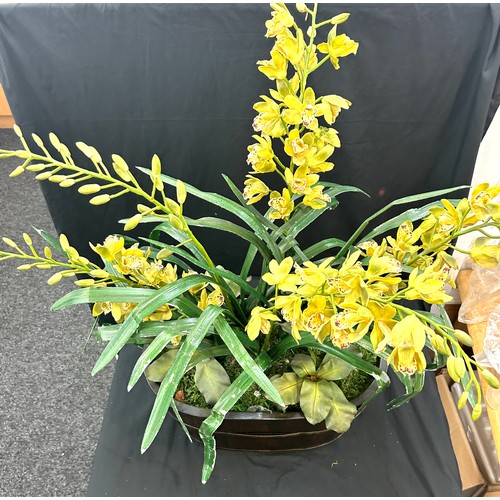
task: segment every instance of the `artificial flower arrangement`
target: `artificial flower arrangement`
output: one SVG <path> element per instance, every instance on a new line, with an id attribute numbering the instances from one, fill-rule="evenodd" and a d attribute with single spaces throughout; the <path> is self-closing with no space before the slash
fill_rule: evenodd
<path id="1" fill-rule="evenodd" d="M 350 14 L 341 14 L 321 22 L 317 20 L 317 6 L 295 5 L 309 23 L 304 33 L 285 4 L 271 4 L 272 16 L 266 23 L 266 36 L 275 40 L 269 60 L 257 61 L 258 69 L 276 85 L 255 104 L 254 141 L 248 148 L 249 173 L 242 192 L 225 176 L 235 200 L 203 191 L 162 173 L 160 158 L 153 156 L 151 168 L 136 168 L 150 178 L 151 188 L 144 189 L 121 155 L 113 155 L 110 169 L 95 148 L 80 142 L 76 144 L 93 166 L 76 165 L 68 148 L 52 133 L 49 138 L 56 156 L 35 133 L 32 137 L 39 151 L 33 151 L 16 125 L 15 130 L 25 149 L 0 151 L 0 158 L 17 157 L 24 161 L 10 177 L 29 171 L 66 189 L 75 186 L 97 206 L 129 193 L 143 197 L 136 214 L 123 222 L 125 232 L 143 223 L 158 223 L 150 235 L 130 244 L 130 237 L 110 234 L 102 244 L 90 245 L 103 261 L 99 266 L 79 254 L 62 233 L 58 239 L 38 230 L 47 245 L 40 254 L 27 234 L 23 235 L 28 251 L 7 237 L 2 240 L 11 248 L 0 252 L 0 259 L 24 259 L 19 269 L 55 269 L 47 284 L 74 277 L 79 288 L 54 303 L 53 311 L 83 303 L 93 304 L 93 315 L 100 319 L 96 337 L 107 343 L 93 370 L 94 375 L 105 367 L 127 343 L 140 345 L 143 350 L 131 374 L 129 390 L 143 374 L 160 385 L 142 443 L 142 453 L 152 444 L 170 407 L 175 413 L 180 385 L 187 375 L 212 412 L 199 429 L 206 450 L 202 478 L 206 483 L 215 464 L 215 432 L 227 413 L 248 393 L 261 394 L 259 410 L 299 408 L 311 425 L 323 422 L 327 428 L 343 434 L 359 412 L 341 382 L 353 372 L 360 373 L 377 385 L 376 395 L 391 382 L 377 360 L 385 360 L 403 384 L 407 393 L 391 402 L 392 409 L 408 401 L 422 389 L 426 371 L 446 366 L 451 377 L 465 387 L 458 407 L 470 400 L 474 420 L 481 413 L 481 390 L 476 371 L 494 388 L 500 386 L 496 377 L 467 354 L 472 338 L 451 325 L 443 306 L 449 299 L 444 286 L 455 286 L 449 272 L 458 266 L 449 252 L 459 235 L 478 230 L 483 234 L 469 250 L 457 249 L 489 268 L 500 262 L 500 248 L 487 229 L 500 226 L 500 205 L 494 202 L 500 186 L 478 185 L 469 199 L 445 199 L 407 210 L 366 232 L 368 225 L 391 207 L 443 196 L 464 186 L 401 198 L 366 219 L 347 241 L 332 237 L 301 249 L 296 236 L 324 213 L 336 208 L 339 194 L 361 190 L 320 180 L 322 175 L 334 168 L 330 158 L 341 142 L 333 124 L 352 102 L 338 95 L 317 96 L 307 78 L 326 63 L 339 70 L 341 58 L 357 53 L 358 44 L 339 30 Z M 231 233 L 249 243 L 243 266 L 236 272 L 216 265 L 194 233 L 198 226 Z M 188 194 L 235 214 L 240 224 L 213 217 L 192 219 L 184 213 Z M 271 190 L 265 182 L 269 176 L 281 177 L 282 191 Z M 440 317 L 420 308 L 421 302 L 439 305 Z M 230 358 L 240 371 L 230 379 L 224 360 Z M 249 277 L 252 265 L 259 260 L 263 268 L 259 277 Z M 329 27 L 326 41 L 318 42 L 320 29 Z M 167 187 L 175 188 L 175 197 L 167 197 Z M 264 214 L 256 209 L 259 203 L 268 207 Z"/>

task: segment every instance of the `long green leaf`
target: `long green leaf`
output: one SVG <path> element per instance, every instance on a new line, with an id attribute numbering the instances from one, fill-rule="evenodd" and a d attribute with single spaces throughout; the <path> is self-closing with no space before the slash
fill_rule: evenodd
<path id="1" fill-rule="evenodd" d="M 275 403 L 281 406 L 285 406 L 283 401 L 278 391 L 269 379 L 252 358 L 242 344 L 228 323 L 223 317 L 219 317 L 215 322 L 215 327 L 220 336 L 231 352 L 238 363 L 249 375 L 256 384 L 260 386 Z"/>
<path id="2" fill-rule="evenodd" d="M 145 348 L 137 361 L 132 371 L 127 389 L 129 391 L 133 388 L 148 366 L 150 364 L 157 358 L 162 351 L 178 333 L 176 332 L 165 330 L 157 336 L 146 349 Z"/>
<path id="3" fill-rule="evenodd" d="M 407 394 L 400 396 L 394 399 L 389 403 L 388 408 L 390 410 L 397 408 L 404 404 L 409 402 L 415 396 L 422 391 L 424 385 L 425 377 L 425 370 L 421 373 L 415 373 L 413 376 L 413 385 L 410 391 L 407 392 Z"/>
<path id="4" fill-rule="evenodd" d="M 56 252 L 63 256 L 66 256 L 66 254 L 62 248 L 59 242 L 59 240 L 48 233 L 44 230 L 35 228 L 36 227 L 32 226 L 35 231 L 49 244 L 49 246 L 53 248 Z"/>
<path id="5" fill-rule="evenodd" d="M 311 260 L 318 255 L 333 248 L 342 247 L 346 242 L 343 240 L 335 238 L 330 238 L 321 241 L 307 248 L 304 252 L 307 258 Z"/>
<path id="6" fill-rule="evenodd" d="M 272 260 L 272 255 L 261 239 L 257 238 L 254 233 L 232 222 L 213 217 L 206 217 L 198 219 L 187 219 L 188 225 L 196 227 L 201 227 L 210 228 L 234 234 L 250 243 L 256 247 L 264 258 L 268 261 Z"/>
<path id="7" fill-rule="evenodd" d="M 72 291 L 59 299 L 52 305 L 51 310 L 58 311 L 77 304 L 101 302 L 122 302 L 139 303 L 151 297 L 155 292 L 155 290 L 143 288 L 136 288 L 105 287 L 101 288 L 83 288 Z"/>
<path id="8" fill-rule="evenodd" d="M 196 324 L 191 332 L 185 339 L 181 346 L 173 364 L 161 384 L 154 403 L 141 445 L 141 453 L 144 453 L 149 447 L 158 433 L 167 413 L 178 384 L 185 372 L 189 362 L 193 354 L 207 333 L 214 320 L 224 311 L 220 308 L 215 306 L 208 306 L 200 316 Z"/>
<path id="9" fill-rule="evenodd" d="M 104 368 L 110 362 L 111 362 L 145 318 L 153 313 L 160 307 L 168 303 L 189 289 L 196 285 L 206 282 L 208 277 L 196 275 L 192 275 L 180 279 L 163 287 L 159 290 L 155 290 L 150 297 L 135 307 L 130 314 L 122 324 L 118 334 L 108 343 L 98 359 L 91 374 L 94 375 Z M 127 289 L 119 289 L 121 291 Z"/>
<path id="10" fill-rule="evenodd" d="M 391 230 L 397 228 L 406 221 L 414 221 L 419 220 L 429 214 L 429 208 L 437 206 L 442 206 L 442 202 L 438 202 L 434 202 L 417 209 L 410 209 L 395 217 L 388 220 L 376 227 L 369 233 L 362 238 L 362 241 L 372 240 L 379 235 Z M 448 200 L 455 206 L 456 206 L 460 200 Z"/>
<path id="11" fill-rule="evenodd" d="M 248 278 L 250 271 L 252 265 L 254 260 L 257 253 L 257 250 L 255 246 L 250 245 L 246 254 L 244 262 L 241 269 L 240 276 L 242 280 L 246 280 Z"/>
<path id="12" fill-rule="evenodd" d="M 202 472 L 202 483 L 205 484 L 211 476 L 215 465 L 216 453 L 216 443 L 213 435 L 216 429 L 220 426 L 224 419 L 226 414 L 249 388 L 253 382 L 248 373 L 242 372 L 231 385 L 223 394 L 213 408 L 211 415 L 204 420 L 200 427 L 199 432 L 201 438 L 204 444 L 204 460 Z M 255 360 L 259 367 L 264 370 L 271 364 L 272 360 L 266 353 L 262 353 Z"/>
<path id="13" fill-rule="evenodd" d="M 462 189 L 469 187 L 470 186 L 460 186 L 458 187 L 450 188 L 414 195 L 404 197 L 393 201 L 377 212 L 366 219 L 353 234 L 336 256 L 337 261 L 343 256 L 361 235 L 370 222 L 393 207 L 398 205 L 410 203 L 440 196 Z"/>
<path id="14" fill-rule="evenodd" d="M 186 189 L 188 193 L 212 204 L 234 214 L 249 226 L 256 234 L 260 238 L 264 241 L 270 250 L 274 258 L 281 261 L 283 256 L 276 243 L 259 220 L 245 207 L 219 194 L 204 192 L 185 182 Z M 177 182 L 175 178 L 162 174 L 161 178 L 167 185 L 176 186 Z M 143 172 L 149 174 L 149 170 L 142 167 L 137 167 Z"/>
<path id="15" fill-rule="evenodd" d="M 197 350 L 193 355 L 186 369 L 188 371 L 202 361 L 211 358 L 230 355 L 230 352 L 227 346 L 221 344 Z"/>

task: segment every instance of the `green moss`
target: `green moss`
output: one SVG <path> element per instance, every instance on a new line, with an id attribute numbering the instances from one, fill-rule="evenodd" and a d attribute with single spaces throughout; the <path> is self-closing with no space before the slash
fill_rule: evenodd
<path id="1" fill-rule="evenodd" d="M 281 411 L 280 407 L 265 397 L 264 393 L 256 384 L 252 384 L 234 406 L 231 411 L 247 411 L 252 407 L 260 407 L 272 411 Z M 372 377 L 356 369 L 344 379 L 336 382 L 350 401 L 360 395 L 373 381 Z M 196 387 L 194 379 L 195 369 L 192 369 L 182 378 L 177 390 L 183 392 L 183 402 L 202 408 L 210 408 L 203 396 Z M 279 359 L 274 362 L 267 372 L 268 377 L 279 375 L 290 370 L 289 364 L 295 354 L 302 352 L 310 354 L 307 349 L 295 349 L 289 351 Z M 243 371 L 233 356 L 228 356 L 221 361 L 231 381 L 235 380 Z M 364 359 L 372 363 L 376 363 L 377 357 L 368 351 L 360 349 Z M 287 411 L 296 411 L 300 409 L 299 405 L 288 406 Z M 318 364 L 323 353 L 317 350 Z"/>

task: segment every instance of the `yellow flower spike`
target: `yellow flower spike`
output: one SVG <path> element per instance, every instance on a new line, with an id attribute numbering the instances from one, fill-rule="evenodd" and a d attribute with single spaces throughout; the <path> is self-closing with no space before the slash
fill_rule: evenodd
<path id="1" fill-rule="evenodd" d="M 142 221 L 143 215 L 141 214 L 136 214 L 128 220 L 125 224 L 124 227 L 124 231 L 129 231 L 133 229 Z"/>
<path id="2" fill-rule="evenodd" d="M 294 208 L 294 203 L 291 197 L 290 191 L 286 188 L 284 188 L 281 194 L 276 191 L 271 192 L 270 197 L 268 204 L 273 210 L 268 216 L 272 219 L 288 219 L 292 212 Z"/>
<path id="3" fill-rule="evenodd" d="M 281 118 L 281 110 L 279 105 L 269 97 L 263 95 L 259 96 L 264 100 L 256 103 L 253 107 L 259 114 L 254 120 L 253 127 L 255 132 L 260 132 L 271 137 L 281 137 L 287 133 L 287 129 Z"/>
<path id="4" fill-rule="evenodd" d="M 480 237 L 475 240 L 469 254 L 472 260 L 483 267 L 490 268 L 494 268 L 500 264 L 500 245 L 490 245 L 486 244 L 490 241 L 490 238 L 484 237 Z"/>
<path id="5" fill-rule="evenodd" d="M 287 292 L 294 292 L 297 286 L 300 281 L 300 277 L 291 273 L 294 263 L 292 257 L 287 257 L 279 263 L 273 259 L 269 264 L 269 272 L 264 274 L 262 278 L 267 284 L 276 286 L 279 290 Z"/>
<path id="6" fill-rule="evenodd" d="M 288 109 L 285 109 L 282 114 L 284 121 L 291 125 L 298 125 L 300 124 L 311 130 L 316 130 L 319 125 L 317 118 L 323 114 L 323 110 L 320 106 L 316 105 L 316 97 L 313 89 L 309 87 L 305 90 L 302 102 L 297 96 L 289 95 L 283 100 Z"/>
<path id="7" fill-rule="evenodd" d="M 272 19 L 266 21 L 265 25 L 267 29 L 265 36 L 268 38 L 276 36 L 287 28 L 291 27 L 294 23 L 294 19 L 293 17 L 284 3 L 270 3 L 271 7 L 274 11 L 271 13 Z"/>
<path id="8" fill-rule="evenodd" d="M 297 65 L 301 60 L 304 54 L 306 47 L 302 30 L 297 30 L 297 37 L 294 36 L 290 30 L 286 29 L 282 33 L 278 34 L 275 47 L 282 55 L 294 65 Z"/>
<path id="9" fill-rule="evenodd" d="M 97 206 L 102 205 L 108 203 L 111 199 L 110 195 L 106 194 L 102 194 L 104 195 L 99 195 L 94 197 L 89 200 L 90 204 Z"/>
<path id="10" fill-rule="evenodd" d="M 339 57 L 345 57 L 351 54 L 356 54 L 359 46 L 359 44 L 344 34 L 338 35 L 336 33 L 336 24 L 329 33 L 326 43 L 322 43 L 318 45 L 318 51 L 325 54 L 329 54 L 330 60 L 334 68 L 338 70 L 340 68 L 339 61 Z"/>
<path id="11" fill-rule="evenodd" d="M 276 50 L 271 50 L 271 60 L 261 60 L 257 61 L 258 69 L 264 74 L 271 80 L 284 80 L 287 76 L 288 61 L 281 53 Z"/>
<path id="12" fill-rule="evenodd" d="M 325 186 L 315 186 L 307 191 L 302 201 L 303 201 L 304 205 L 308 206 L 316 210 L 325 208 L 331 201 L 331 197 L 327 194 L 323 192 Z M 311 174 L 307 177 L 311 177 L 316 174 Z"/>
<path id="13" fill-rule="evenodd" d="M 271 321 L 279 321 L 279 317 L 271 311 L 267 310 L 262 307 L 256 307 L 252 310 L 250 319 L 245 329 L 250 340 L 255 340 L 261 332 L 266 335 L 269 334 L 271 327 Z"/>
<path id="14" fill-rule="evenodd" d="M 276 170 L 276 164 L 273 159 L 274 157 L 271 138 L 265 135 L 263 136 L 253 135 L 252 137 L 258 142 L 247 147 L 249 153 L 247 157 L 247 164 L 251 165 L 255 173 L 268 173 Z"/>
<path id="15" fill-rule="evenodd" d="M 352 103 L 348 100 L 337 95 L 328 95 L 323 97 L 320 106 L 322 110 L 325 121 L 330 125 L 334 123 L 339 114 L 342 109 L 349 109 Z"/>
<path id="16" fill-rule="evenodd" d="M 301 195 L 305 194 L 308 195 L 314 192 L 312 186 L 317 183 L 319 179 L 319 175 L 315 174 L 309 174 L 307 165 L 301 165 L 294 173 L 289 169 L 285 169 L 285 178 L 288 186 L 292 193 Z M 321 192 L 324 186 L 318 186 L 313 197 L 321 197 Z M 313 206 L 309 203 L 306 203 L 304 198 L 304 205 Z M 322 206 L 326 206 L 325 202 Z M 327 202 L 331 201 L 329 198 Z"/>
<path id="17" fill-rule="evenodd" d="M 394 368 L 401 373 L 411 375 L 416 372 L 422 373 L 426 366 L 426 361 L 422 351 L 425 345 L 426 337 L 426 327 L 415 315 L 407 315 L 392 328 L 391 335 L 391 343 L 394 348 L 388 359 L 389 363 L 393 363 Z"/>
<path id="18" fill-rule="evenodd" d="M 271 191 L 266 184 L 259 179 L 253 176 L 247 175 L 248 179 L 244 182 L 245 186 L 243 193 L 244 200 L 247 200 L 247 204 L 253 204 L 259 201 Z"/>

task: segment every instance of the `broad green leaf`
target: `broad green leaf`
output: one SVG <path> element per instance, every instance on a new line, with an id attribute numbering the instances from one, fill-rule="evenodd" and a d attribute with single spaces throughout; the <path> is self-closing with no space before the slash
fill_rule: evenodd
<path id="1" fill-rule="evenodd" d="M 211 325 L 222 312 L 222 309 L 214 306 L 208 306 L 200 316 L 192 331 L 184 340 L 172 365 L 161 384 L 147 425 L 141 446 L 141 453 L 144 453 L 149 447 L 158 433 L 166 415 L 179 382 L 183 375 L 193 354 L 207 333 Z"/>
<path id="2" fill-rule="evenodd" d="M 195 383 L 198 389 L 203 395 L 207 403 L 211 405 L 215 404 L 228 387 L 231 385 L 230 379 L 224 367 L 214 358 L 210 358 L 197 364 L 195 368 L 195 375 L 194 377 Z"/>
<path id="3" fill-rule="evenodd" d="M 272 382 L 278 391 L 284 401 L 285 405 L 292 405 L 298 403 L 300 398 L 300 391 L 302 384 L 303 380 L 296 375 L 296 374 L 292 372 L 288 372 L 276 378 L 273 378 Z"/>
<path id="4" fill-rule="evenodd" d="M 300 393 L 300 403 L 301 409 L 308 422 L 314 425 L 324 420 L 330 412 L 334 393 L 332 387 L 332 383 L 325 380 L 312 381 L 306 378 L 303 382 Z"/>
<path id="5" fill-rule="evenodd" d="M 113 337 L 101 354 L 91 374 L 94 375 L 105 367 L 112 360 L 133 334 L 144 319 L 165 304 L 169 303 L 174 299 L 196 285 L 206 282 L 207 277 L 196 275 L 191 275 L 173 282 L 158 290 L 154 290 L 152 295 L 137 306 L 122 324 L 118 334 Z M 118 292 L 124 292 L 129 289 L 119 288 Z"/>
<path id="6" fill-rule="evenodd" d="M 145 375 L 147 379 L 153 382 L 161 383 L 170 369 L 178 353 L 178 349 L 173 349 L 168 351 L 162 355 L 152 363 L 146 367 L 145 371 Z M 134 386 L 129 383 L 128 390 L 129 390 Z"/>
<path id="7" fill-rule="evenodd" d="M 249 375 L 251 379 L 265 391 L 272 401 L 281 406 L 285 406 L 279 393 L 264 372 L 252 358 L 247 351 L 227 321 L 222 317 L 218 317 L 214 324 L 217 331 L 227 347 L 228 347 L 238 363 Z"/>
<path id="8" fill-rule="evenodd" d="M 297 375 L 302 378 L 316 374 L 316 369 L 315 364 L 311 356 L 304 354 L 300 353 L 295 355 L 290 364 L 290 366 Z"/>
<path id="9" fill-rule="evenodd" d="M 322 379 L 330 381 L 343 379 L 350 373 L 354 370 L 353 366 L 347 362 L 342 360 L 337 357 L 330 354 L 326 354 L 319 369 L 318 368 L 317 376 Z"/>
<path id="10" fill-rule="evenodd" d="M 223 421 L 226 414 L 249 388 L 253 382 L 248 373 L 242 372 L 224 393 L 212 409 L 211 415 L 204 420 L 201 425 L 199 430 L 199 434 L 204 444 L 204 460 L 202 472 L 202 483 L 205 484 L 211 476 L 215 465 L 216 453 L 216 443 L 213 434 Z M 261 353 L 255 360 L 261 369 L 265 369 L 271 364 L 272 360 L 266 353 Z"/>
<path id="11" fill-rule="evenodd" d="M 357 416 L 357 409 L 355 405 L 348 401 L 342 391 L 334 382 L 330 382 L 332 390 L 331 408 L 326 418 L 325 423 L 326 427 L 329 429 L 339 433 L 344 433 L 349 429 L 352 421 Z"/>
<path id="12" fill-rule="evenodd" d="M 404 197 L 393 201 L 377 212 L 366 219 L 358 228 L 349 239 L 336 256 L 336 260 L 340 259 L 358 239 L 370 222 L 394 206 L 404 204 L 410 203 L 440 196 L 462 189 L 469 187 L 470 186 L 460 186 L 451 188 Z"/>

